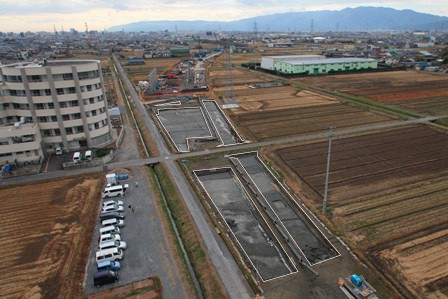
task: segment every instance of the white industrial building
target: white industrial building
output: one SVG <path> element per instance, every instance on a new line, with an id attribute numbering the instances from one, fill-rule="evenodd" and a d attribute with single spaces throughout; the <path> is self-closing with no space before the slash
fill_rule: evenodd
<path id="1" fill-rule="evenodd" d="M 285 74 L 294 75 L 311 75 L 324 74 L 336 72 L 353 71 L 376 69 L 378 64 L 376 60 L 363 58 L 326 58 L 325 56 L 317 55 L 295 55 L 291 56 L 272 56 L 262 57 L 261 68 L 274 71 Z"/>
<path id="2" fill-rule="evenodd" d="M 59 61 L 43 61 L 39 63 L 21 63 L 0 66 L 0 162 L 29 162 L 43 159 L 49 153 L 53 153 L 58 146 L 68 151 L 77 150 L 84 148 L 96 148 L 105 146 L 114 141 L 116 135 L 110 124 L 101 69 L 99 60 L 61 60 Z"/>
<path id="3" fill-rule="evenodd" d="M 270 70 L 274 70 L 274 66 L 277 62 L 286 61 L 297 61 L 310 60 L 314 60 L 325 59 L 325 56 L 319 55 L 288 55 L 286 56 L 268 56 L 262 57 L 261 68 Z"/>

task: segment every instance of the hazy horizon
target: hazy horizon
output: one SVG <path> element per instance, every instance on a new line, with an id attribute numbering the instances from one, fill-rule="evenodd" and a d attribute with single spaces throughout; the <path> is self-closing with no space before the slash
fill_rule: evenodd
<path id="1" fill-rule="evenodd" d="M 0 32 L 45 31 L 52 32 L 55 25 L 57 31 L 67 31 L 73 28 L 79 31 L 85 31 L 85 22 L 88 26 L 88 29 L 101 31 L 111 27 L 142 21 L 196 21 L 196 20 L 229 22 L 242 19 L 279 13 L 330 10 L 341 10 L 348 7 L 354 8 L 361 6 L 386 7 L 400 10 L 409 9 L 422 13 L 426 13 L 441 16 L 448 16 L 448 6 L 445 1 L 435 0 L 428 3 L 412 0 L 402 3 L 402 1 L 386 1 L 382 0 L 372 1 L 317 0 L 311 5 L 301 3 L 296 1 L 286 0 L 278 4 L 276 0 L 224 0 L 217 3 L 205 2 L 201 3 L 190 1 L 163 0 L 159 2 L 151 0 L 146 1 L 136 0 L 131 1 L 125 0 L 120 1 L 114 0 L 106 1 L 102 0 L 86 2 L 77 0 L 69 0 L 62 2 L 43 0 L 31 1 L 23 0 L 19 3 L 11 0 L 1 0 L 0 27 Z"/>

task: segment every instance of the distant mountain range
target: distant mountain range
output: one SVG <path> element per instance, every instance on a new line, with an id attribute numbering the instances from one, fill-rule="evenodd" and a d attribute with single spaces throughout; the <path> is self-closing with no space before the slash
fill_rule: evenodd
<path id="1" fill-rule="evenodd" d="M 145 32 L 167 30 L 173 32 L 176 27 L 180 30 L 191 31 L 253 31 L 255 21 L 259 31 L 279 31 L 283 32 L 290 31 L 295 31 L 310 32 L 313 27 L 313 32 L 330 31 L 364 31 L 387 30 L 448 30 L 448 17 L 437 16 L 423 13 L 419 13 L 412 10 L 398 10 L 390 8 L 376 7 L 358 7 L 356 8 L 348 8 L 338 11 L 323 10 L 323 11 L 300 12 L 284 13 L 250 18 L 229 22 L 205 21 L 145 21 L 116 26 L 109 28 L 108 31 Z"/>

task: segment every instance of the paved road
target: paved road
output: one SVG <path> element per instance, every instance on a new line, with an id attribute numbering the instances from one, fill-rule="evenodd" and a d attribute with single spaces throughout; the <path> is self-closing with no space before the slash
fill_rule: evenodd
<path id="1" fill-rule="evenodd" d="M 144 117 L 145 124 L 150 130 L 154 139 L 160 155 L 162 156 L 165 163 L 179 191 L 191 213 L 198 229 L 201 235 L 210 257 L 216 268 L 231 298 L 253 298 L 253 293 L 243 276 L 238 266 L 223 241 L 218 238 L 206 219 L 205 213 L 195 194 L 191 189 L 183 174 L 176 164 L 173 160 L 174 158 L 168 149 L 158 129 L 149 117 L 134 88 L 126 76 L 125 76 L 120 64 L 115 61 L 116 68 L 121 74 L 121 78 L 127 86 L 130 91 L 133 100 L 140 112 Z"/>
<path id="2" fill-rule="evenodd" d="M 141 158 L 114 162 L 107 165 L 112 168 L 130 166 L 141 166 L 149 164 L 199 156 L 229 151 L 230 150 L 246 150 L 266 146 L 280 144 L 284 144 L 323 138 L 329 135 L 327 132 L 313 134 L 293 137 L 267 141 L 252 143 L 246 143 L 229 147 L 221 147 L 204 151 L 175 154 L 164 152 L 164 154 L 156 157 L 146 158 Z M 13 185 L 19 183 L 29 183 L 42 180 L 91 172 L 102 171 L 103 166 L 93 167 L 94 168 L 78 169 L 42 173 L 35 175 L 11 178 L 6 178 L 0 181 L 0 186 L 4 186 Z M 448 115 L 430 116 L 422 118 L 384 124 L 367 125 L 343 130 L 334 130 L 335 136 L 340 136 L 380 129 L 391 128 L 429 122 L 437 119 L 448 118 Z M 162 138 L 157 130 L 158 137 Z"/>

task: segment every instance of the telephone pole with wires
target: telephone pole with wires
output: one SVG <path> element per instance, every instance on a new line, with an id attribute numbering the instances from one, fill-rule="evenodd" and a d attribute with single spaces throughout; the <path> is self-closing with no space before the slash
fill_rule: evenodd
<path id="1" fill-rule="evenodd" d="M 331 126 L 329 129 L 328 141 L 329 139 L 328 147 L 327 164 L 326 168 L 325 185 L 323 202 L 323 206 L 322 211 L 323 215 L 326 215 L 328 198 L 328 185 L 330 166 L 331 153 L 332 137 L 336 136 L 335 135 L 332 131 L 337 127 Z"/>

